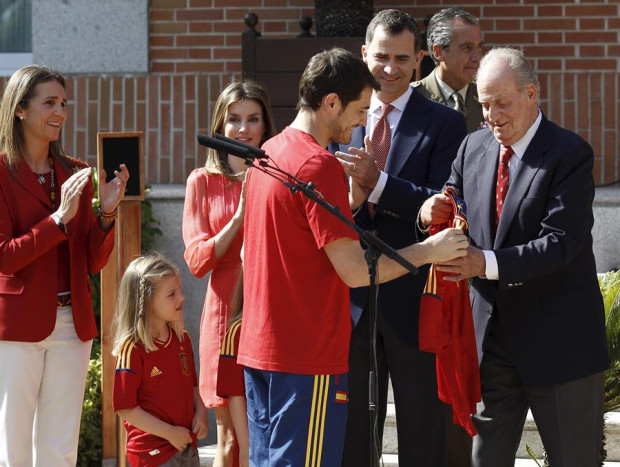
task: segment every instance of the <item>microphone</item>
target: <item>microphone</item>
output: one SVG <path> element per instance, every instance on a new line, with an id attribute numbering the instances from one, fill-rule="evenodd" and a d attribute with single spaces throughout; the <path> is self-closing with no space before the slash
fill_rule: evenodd
<path id="1" fill-rule="evenodd" d="M 197 138 L 200 145 L 204 146 L 247 160 L 266 158 L 266 155 L 260 149 L 250 146 L 251 150 L 245 145 L 242 146 L 235 141 L 235 143 L 230 143 L 201 134 L 197 134 Z"/>
<path id="2" fill-rule="evenodd" d="M 243 143 L 233 139 L 228 138 L 221 134 L 215 133 L 214 137 L 218 140 L 231 144 L 239 146 L 246 149 L 252 153 L 255 158 L 263 159 L 269 159 L 269 156 L 266 155 L 265 151 L 257 147 Z"/>

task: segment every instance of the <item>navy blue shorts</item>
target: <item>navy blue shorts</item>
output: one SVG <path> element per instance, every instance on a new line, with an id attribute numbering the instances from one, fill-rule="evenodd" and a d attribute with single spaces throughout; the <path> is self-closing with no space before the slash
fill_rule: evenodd
<path id="1" fill-rule="evenodd" d="M 300 466 L 306 467 L 339 466 L 341 462 L 346 424 L 348 395 L 347 374 L 333 375 L 304 375 L 252 369 L 246 367 L 244 371 L 246 392 L 249 432 L 250 465 L 254 467 Z"/>

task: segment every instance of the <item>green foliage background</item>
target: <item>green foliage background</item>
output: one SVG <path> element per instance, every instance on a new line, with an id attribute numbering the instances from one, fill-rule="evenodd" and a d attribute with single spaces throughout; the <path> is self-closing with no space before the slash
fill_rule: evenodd
<path id="1" fill-rule="evenodd" d="M 605 316 L 608 350 L 611 362 L 611 367 L 607 371 L 605 375 L 605 410 L 606 412 L 620 408 L 620 271 L 609 271 L 611 272 L 599 275 L 599 282 L 605 306 Z"/>

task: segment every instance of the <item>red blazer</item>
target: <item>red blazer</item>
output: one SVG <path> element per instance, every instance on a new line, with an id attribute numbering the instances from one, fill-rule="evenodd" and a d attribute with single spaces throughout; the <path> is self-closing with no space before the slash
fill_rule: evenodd
<path id="1" fill-rule="evenodd" d="M 52 333 L 56 322 L 57 272 L 57 259 L 56 246 L 68 237 L 70 258 L 70 278 L 74 324 L 78 337 L 85 342 L 97 336 L 97 330 L 91 300 L 91 287 L 87 272 L 99 272 L 107 262 L 113 248 L 114 236 L 114 227 L 104 233 L 92 212 L 91 203 L 93 195 L 92 183 L 87 183 L 81 196 L 79 208 L 75 217 L 67 223 L 67 235 L 62 232 L 50 217 L 53 210 L 50 199 L 36 179 L 26 162 L 22 160 L 11 175 L 4 161 L 0 159 L 0 340 L 32 342 L 42 341 Z M 56 162 L 55 167 L 57 179 L 61 186 L 72 175 Z M 87 167 L 83 162 L 73 160 L 78 167 Z"/>

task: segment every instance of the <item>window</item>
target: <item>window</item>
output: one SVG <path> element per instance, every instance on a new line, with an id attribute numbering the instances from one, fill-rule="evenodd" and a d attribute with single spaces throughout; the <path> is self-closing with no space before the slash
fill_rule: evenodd
<path id="1" fill-rule="evenodd" d="M 27 65 L 32 63 L 32 0 L 0 0 L 0 75 L 7 76 L 11 74 L 22 66 Z"/>

